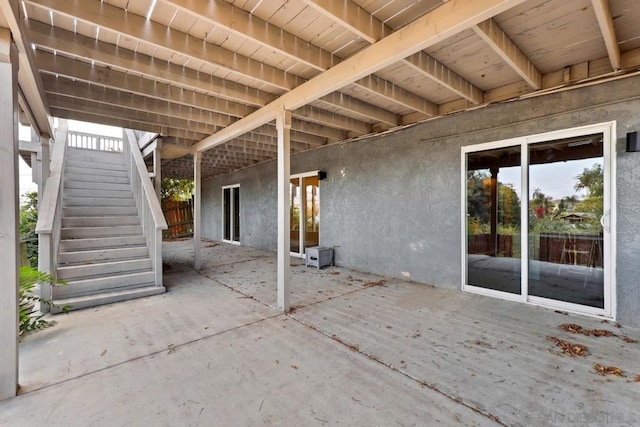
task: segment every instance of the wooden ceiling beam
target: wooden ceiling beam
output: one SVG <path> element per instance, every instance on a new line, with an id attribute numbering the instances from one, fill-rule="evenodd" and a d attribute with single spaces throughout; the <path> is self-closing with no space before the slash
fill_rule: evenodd
<path id="1" fill-rule="evenodd" d="M 539 90 L 542 86 L 542 76 L 535 66 L 493 19 L 489 19 L 479 23 L 473 27 L 474 32 L 480 37 L 529 85 L 535 90 Z"/>
<path id="2" fill-rule="evenodd" d="M 61 55 L 57 55 L 37 49 L 35 54 L 41 70 L 48 74 L 63 76 L 67 78 L 88 83 L 92 85 L 135 94 L 156 99 L 162 101 L 169 99 L 175 104 L 197 108 L 215 113 L 222 107 L 215 98 L 198 92 L 169 85 L 164 83 L 156 82 L 131 74 L 126 74 L 120 71 L 89 64 L 91 63 L 75 60 Z M 344 139 L 344 131 L 330 127 L 336 121 L 342 124 L 347 123 L 356 131 L 367 125 L 364 123 L 338 115 L 323 114 L 319 112 L 313 116 L 315 125 L 307 126 L 303 124 L 295 125 L 302 132 L 331 139 Z M 328 117 L 324 123 L 319 117 Z M 303 115 L 298 118 L 303 119 Z"/>
<path id="3" fill-rule="evenodd" d="M 346 60 L 281 96 L 275 101 L 229 126 L 221 131 L 202 140 L 194 146 L 194 151 L 204 151 L 234 138 L 249 130 L 271 122 L 283 110 L 292 111 L 358 80 L 370 75 L 402 59 L 450 37 L 477 24 L 524 2 L 526 0 L 479 0 L 471 1 L 451 0 L 383 39 L 355 54 Z"/>
<path id="4" fill-rule="evenodd" d="M 103 86 L 92 84 L 78 80 L 73 81 L 68 78 L 44 73 L 42 77 L 46 93 L 68 96 L 83 100 L 91 100 L 117 108 L 148 112 L 166 116 L 168 126 L 177 125 L 173 119 L 205 123 L 218 127 L 226 127 L 237 119 L 194 107 L 174 103 L 164 100 L 144 96 Z"/>
<path id="5" fill-rule="evenodd" d="M 363 102 L 349 95 L 339 92 L 334 92 L 319 99 L 317 102 L 328 105 L 331 108 L 337 108 L 348 111 L 352 115 L 357 116 L 357 120 L 365 122 L 378 122 L 393 126 L 400 125 L 400 117 L 394 113 L 368 103 Z"/>
<path id="6" fill-rule="evenodd" d="M 163 0 L 166 2 L 199 19 L 205 19 L 213 26 L 219 26 L 241 37 L 249 39 L 253 42 L 277 52 L 316 70 L 323 72 L 342 61 L 342 59 L 263 20 L 249 13 L 242 9 L 220 0 L 201 2 L 189 0 Z M 399 117 L 388 112 L 385 114 L 376 107 L 352 98 L 349 107 L 361 115 L 395 126 L 399 124 Z M 333 97 L 327 96 L 324 101 L 342 108 L 347 108 L 344 103 L 341 103 Z M 393 95 L 400 98 L 404 95 L 401 91 Z"/>
<path id="7" fill-rule="evenodd" d="M 357 5 L 351 0 L 336 1 L 330 0 L 305 0 L 305 3 L 350 31 L 372 44 L 393 33 L 392 29 Z M 403 59 L 402 62 L 434 81 L 475 104 L 483 104 L 483 95 L 481 90 L 424 52 L 418 52 Z"/>
<path id="8" fill-rule="evenodd" d="M 593 7 L 603 38 L 609 58 L 613 70 L 617 70 L 621 69 L 621 55 L 615 32 L 613 21 L 608 0 L 591 0 Z"/>
<path id="9" fill-rule="evenodd" d="M 299 77 L 245 56 L 230 51 L 156 22 L 101 1 L 73 0 L 25 0 L 32 6 L 54 11 L 83 22 L 116 32 L 144 44 L 171 51 L 196 61 L 203 61 L 213 66 L 258 82 L 260 86 L 269 87 L 275 94 L 295 88 L 305 80 Z"/>
<path id="10" fill-rule="evenodd" d="M 243 117 L 276 98 L 275 95 L 190 69 L 120 47 L 33 20 L 28 20 L 29 36 L 35 45 L 73 57 L 83 58 L 88 62 L 94 61 L 121 71 L 125 70 L 132 71 L 156 81 L 187 89 L 214 94 L 217 102 L 214 106 L 216 111 L 239 117 Z"/>
<path id="11" fill-rule="evenodd" d="M 438 115 L 438 109 L 437 105 L 386 80 L 380 79 L 373 75 L 368 75 L 354 83 L 359 87 L 366 90 L 375 95 L 377 95 L 420 113 L 430 116 L 434 116 Z"/>
<path id="12" fill-rule="evenodd" d="M 171 116 L 169 111 L 163 114 L 159 114 L 154 112 L 127 108 L 105 104 L 96 101 L 56 94 L 48 94 L 47 98 L 51 108 L 70 110 L 75 109 L 98 116 L 104 115 L 122 119 L 129 119 L 136 122 L 149 123 L 153 125 L 187 131 L 191 131 L 201 134 L 210 134 L 222 129 L 222 127 L 216 126 L 201 122 L 176 118 Z M 138 130 L 147 130 L 145 129 L 135 129 Z"/>
<path id="13" fill-rule="evenodd" d="M 5 21 L 12 34 L 12 38 L 18 50 L 18 72 L 19 96 L 21 108 L 29 117 L 31 124 L 38 135 L 53 137 L 53 121 L 49 111 L 39 74 L 30 41 L 28 37 L 28 32 L 24 27 L 20 13 L 18 1 L 0 1 L 0 21 Z"/>
<path id="14" fill-rule="evenodd" d="M 201 20 L 206 20 L 213 26 L 220 27 L 242 38 L 247 38 L 260 45 L 266 47 L 318 71 L 324 71 L 338 63 L 340 59 L 318 47 L 313 45 L 302 39 L 238 7 L 226 2 L 218 0 L 204 1 L 182 0 L 161 0 Z"/>
<path id="15" fill-rule="evenodd" d="M 309 105 L 305 105 L 297 109 L 292 112 L 292 117 L 299 120 L 303 120 L 313 122 L 319 124 L 327 124 L 332 127 L 355 132 L 361 135 L 371 133 L 372 131 L 372 126 L 366 123 L 349 118 L 339 114 L 335 114 Z"/>
<path id="16" fill-rule="evenodd" d="M 157 133 L 166 136 L 193 140 L 198 141 L 207 135 L 205 134 L 182 130 L 145 122 L 136 121 L 131 119 L 115 117 L 111 115 L 100 115 L 74 109 L 67 109 L 52 107 L 50 109 L 53 117 L 56 117 L 93 123 L 102 124 L 130 129 L 140 130 Z"/>

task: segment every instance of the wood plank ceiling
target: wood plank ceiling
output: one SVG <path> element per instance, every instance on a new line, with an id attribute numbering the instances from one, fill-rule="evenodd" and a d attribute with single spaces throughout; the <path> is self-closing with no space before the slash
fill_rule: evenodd
<path id="1" fill-rule="evenodd" d="M 181 178 L 193 176 L 190 147 L 238 121 L 440 7 L 462 8 L 473 0 L 19 0 L 19 15 L 34 56 L 50 115 L 161 133 L 163 138 L 163 176 Z M 450 113 L 583 82 L 634 73 L 640 67 L 640 6 L 637 0 L 515 0 L 515 6 L 326 95 L 315 98 L 293 111 L 292 150 L 298 152 L 443 116 Z M 203 152 L 203 177 L 211 177 L 276 157 L 276 132 L 274 123 L 265 124 Z"/>

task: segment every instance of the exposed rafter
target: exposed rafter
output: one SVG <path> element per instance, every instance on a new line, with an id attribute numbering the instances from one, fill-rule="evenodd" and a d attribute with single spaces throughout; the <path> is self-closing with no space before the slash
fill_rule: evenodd
<path id="1" fill-rule="evenodd" d="M 326 70 L 339 63 L 341 59 L 309 43 L 250 14 L 244 10 L 222 1 L 196 2 L 189 0 L 163 0 L 185 12 L 196 16 L 200 19 L 206 19 L 213 25 L 221 27 L 244 38 L 249 38 L 252 42 L 276 51 L 321 72 Z M 391 100 L 406 105 L 405 92 L 399 90 L 391 95 L 387 95 Z M 351 99 L 351 109 L 358 111 L 363 115 L 367 115 L 365 111 L 375 107 L 359 106 L 359 101 Z M 389 118 L 387 114 L 380 121 L 392 125 L 396 125 L 400 122 L 398 117 Z M 366 80 L 355 84 L 369 90 L 375 91 Z M 333 98 L 325 98 L 324 102 L 333 103 Z M 334 106 L 341 106 L 338 101 Z M 376 118 L 377 114 L 369 117 Z"/>
<path id="2" fill-rule="evenodd" d="M 473 28 L 477 35 L 481 37 L 513 70 L 535 90 L 542 88 L 542 76 L 535 66 L 524 54 L 510 38 L 493 19 L 489 19 L 474 26 Z"/>
<path id="3" fill-rule="evenodd" d="M 32 6 L 55 10 L 59 13 L 96 26 L 116 32 L 144 44 L 178 53 L 193 60 L 205 62 L 212 66 L 217 67 L 242 76 L 270 88 L 275 94 L 294 88 L 304 81 L 297 76 L 247 57 L 230 51 L 211 43 L 208 43 L 166 26 L 132 13 L 127 13 L 123 10 L 105 2 L 81 0 L 27 0 Z"/>
<path id="4" fill-rule="evenodd" d="M 18 79 L 20 90 L 19 98 L 21 107 L 29 117 L 37 133 L 42 135 L 53 136 L 53 122 L 46 104 L 42 85 L 26 30 L 20 17 L 19 5 L 17 1 L 0 1 L 0 14 L 11 31 L 13 40 L 18 50 Z"/>
<path id="5" fill-rule="evenodd" d="M 391 34 L 393 30 L 358 6 L 350 0 L 345 0 L 338 2 L 330 0 L 303 0 L 309 5 L 367 41 L 372 44 Z M 473 103 L 478 104 L 483 103 L 482 91 L 436 60 L 423 52 L 417 52 L 401 61 L 434 81 Z"/>
<path id="6" fill-rule="evenodd" d="M 608 0 L 592 0 L 593 7 L 608 54 L 611 65 L 614 70 L 619 70 L 621 67 L 621 55 L 616 36 Z"/>
<path id="7" fill-rule="evenodd" d="M 234 138 L 247 130 L 260 126 L 271 121 L 283 110 L 294 110 L 359 79 L 366 77 L 387 66 L 496 15 L 523 2 L 525 0 L 478 0 L 471 2 L 451 0 L 396 32 L 352 56 L 348 59 L 282 96 L 277 100 L 200 142 L 194 147 L 198 151 L 204 151 Z"/>

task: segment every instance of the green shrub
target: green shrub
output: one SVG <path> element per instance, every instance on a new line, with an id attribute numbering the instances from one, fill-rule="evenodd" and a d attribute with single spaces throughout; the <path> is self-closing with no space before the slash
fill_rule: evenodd
<path id="1" fill-rule="evenodd" d="M 50 283 L 56 285 L 66 285 L 65 282 L 54 278 L 50 275 L 39 271 L 33 267 L 23 266 L 20 270 L 19 305 L 19 336 L 25 332 L 39 330 L 52 325 L 52 323 L 43 319 L 45 314 L 37 312 L 35 306 L 37 302 L 48 307 L 61 309 L 63 313 L 67 313 L 70 307 L 66 306 L 60 307 L 55 304 L 51 300 L 40 297 L 34 292 L 35 288 L 38 283 Z"/>
<path id="2" fill-rule="evenodd" d="M 35 231 L 38 218 L 38 211 L 37 207 L 38 203 L 38 196 L 37 192 L 28 192 L 23 195 L 27 200 L 26 204 L 20 207 L 19 227 L 20 239 L 25 245 L 29 262 L 32 267 L 37 267 L 38 261 L 38 237 Z"/>

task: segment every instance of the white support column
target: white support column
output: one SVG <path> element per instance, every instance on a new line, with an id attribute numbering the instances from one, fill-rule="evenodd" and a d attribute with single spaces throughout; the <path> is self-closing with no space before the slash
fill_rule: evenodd
<path id="1" fill-rule="evenodd" d="M 194 258 L 194 268 L 198 271 L 201 267 L 201 168 L 202 152 L 193 152 L 194 160 L 194 194 L 193 219 L 194 223 L 193 228 Z"/>
<path id="2" fill-rule="evenodd" d="M 162 142 L 161 138 L 157 138 L 155 142 L 156 144 L 156 148 L 153 152 L 154 181 L 154 185 L 158 201 L 161 201 L 161 184 L 162 180 L 161 161 L 161 156 Z"/>
<path id="3" fill-rule="evenodd" d="M 32 153 L 31 169 L 32 169 L 33 182 L 37 184 L 38 200 L 38 208 L 40 208 L 45 190 L 46 181 L 50 174 L 50 148 L 49 141 L 50 139 L 48 135 L 38 135 L 32 126 L 31 133 L 31 139 L 32 143 L 39 145 L 41 149 L 36 153 Z"/>
<path id="4" fill-rule="evenodd" d="M 38 192 L 39 197 L 38 199 L 40 203 L 46 187 L 46 182 L 50 174 L 50 139 L 51 139 L 49 135 L 44 134 L 44 135 L 39 136 L 41 146 L 40 163 L 40 170 L 41 188 L 39 185 Z"/>
<path id="5" fill-rule="evenodd" d="M 277 155 L 278 177 L 278 242 L 277 265 L 277 309 L 286 313 L 290 308 L 290 282 L 291 278 L 290 263 L 290 202 L 289 198 L 290 176 L 290 146 L 291 112 L 283 110 L 276 117 L 276 124 L 278 139 Z"/>
<path id="6" fill-rule="evenodd" d="M 9 30 L 0 28 L 0 170 L 2 174 L 0 181 L 0 347 L 0 400 L 14 397 L 17 391 L 18 379 L 18 291 L 20 259 L 19 252 L 18 217 L 19 196 L 18 192 L 19 184 L 18 161 L 18 55 Z"/>

